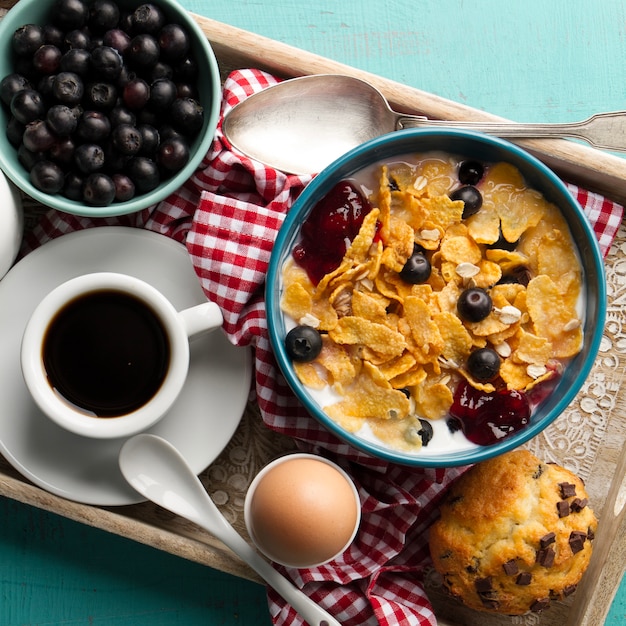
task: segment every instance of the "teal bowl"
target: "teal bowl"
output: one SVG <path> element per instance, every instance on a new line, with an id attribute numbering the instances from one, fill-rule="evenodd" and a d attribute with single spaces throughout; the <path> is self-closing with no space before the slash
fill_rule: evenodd
<path id="1" fill-rule="evenodd" d="M 178 189 L 194 172 L 208 151 L 214 136 L 218 121 L 221 98 L 221 85 L 218 64 L 211 46 L 198 24 L 184 8 L 174 0 L 154 0 L 171 21 L 182 25 L 189 31 L 192 41 L 192 49 L 200 69 L 202 79 L 198 81 L 199 99 L 204 109 L 204 122 L 201 130 L 190 147 L 190 158 L 184 168 L 149 192 L 136 196 L 127 202 L 116 202 L 104 207 L 90 206 L 81 202 L 70 200 L 59 194 L 46 194 L 32 185 L 27 171 L 18 160 L 16 149 L 11 145 L 4 131 L 0 132 L 0 168 L 13 183 L 24 193 L 42 204 L 67 213 L 96 218 L 130 214 L 154 205 Z M 14 71 L 11 38 L 16 29 L 25 24 L 46 24 L 55 0 L 21 0 L 14 5 L 0 22 L 0 79 Z M 130 10 L 142 4 L 141 0 L 116 0 L 120 8 Z M 3 105 L 0 109 L 0 129 L 6 128 L 9 117 Z"/>
<path id="2" fill-rule="evenodd" d="M 367 142 L 345 154 L 321 172 L 305 189 L 289 211 L 275 242 L 268 270 L 266 288 L 267 321 L 271 345 L 281 371 L 294 393 L 312 416 L 341 440 L 374 457 L 409 466 L 424 467 L 447 467 L 468 465 L 497 456 L 518 447 L 537 435 L 555 420 L 572 402 L 587 378 L 597 356 L 603 332 L 606 313 L 606 283 L 602 256 L 592 228 L 582 209 L 559 178 L 540 161 L 516 145 L 500 139 L 469 131 L 416 129 L 394 132 Z M 298 379 L 285 347 L 286 325 L 280 306 L 282 287 L 282 268 L 298 239 L 301 225 L 315 205 L 340 181 L 351 177 L 361 170 L 377 162 L 413 153 L 418 154 L 433 151 L 444 152 L 465 159 L 475 159 L 486 163 L 504 161 L 518 167 L 529 186 L 539 191 L 550 201 L 559 207 L 568 223 L 581 260 L 583 272 L 583 321 L 584 343 L 581 352 L 567 364 L 554 390 L 535 408 L 529 425 L 492 445 L 474 447 L 464 450 L 424 454 L 402 452 L 346 431 L 325 413 L 309 391 Z"/>

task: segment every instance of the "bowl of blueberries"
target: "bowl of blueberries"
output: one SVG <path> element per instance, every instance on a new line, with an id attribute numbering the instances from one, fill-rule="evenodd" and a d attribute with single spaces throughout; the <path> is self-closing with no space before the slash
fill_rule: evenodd
<path id="1" fill-rule="evenodd" d="M 548 167 L 518 146 L 498 138 L 463 130 L 413 129 L 386 134 L 349 151 L 315 177 L 292 206 L 275 241 L 267 276 L 266 305 L 270 342 L 283 376 L 309 414 L 340 440 L 372 456 L 410 466 L 441 467 L 467 465 L 504 453 L 537 436 L 568 408 L 584 385 L 598 354 L 606 312 L 606 288 L 602 257 L 594 232 L 582 210 L 565 185 Z"/>
<path id="2" fill-rule="evenodd" d="M 102 217 L 129 214 L 154 205 L 178 189 L 198 167 L 210 147 L 220 112 L 220 78 L 217 62 L 209 42 L 193 18 L 174 0 L 155 0 L 143 3 L 139 0 L 20 0 L 0 22 L 0 126 L 0 168 L 21 191 L 44 205 L 75 215 Z"/>

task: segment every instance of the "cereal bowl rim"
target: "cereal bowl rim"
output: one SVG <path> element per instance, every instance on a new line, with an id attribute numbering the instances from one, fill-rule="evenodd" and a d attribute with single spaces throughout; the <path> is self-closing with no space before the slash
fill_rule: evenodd
<path id="1" fill-rule="evenodd" d="M 191 33 L 192 47 L 197 58 L 205 60 L 210 72 L 200 83 L 200 100 L 205 112 L 202 130 L 198 133 L 198 137 L 191 146 L 190 160 L 180 171 L 151 191 L 137 196 L 126 202 L 114 202 L 105 207 L 93 206 L 66 198 L 60 194 L 47 194 L 39 190 L 30 182 L 28 174 L 17 158 L 17 151 L 10 143 L 4 131 L 0 132 L 0 169 L 21 191 L 45 206 L 67 213 L 85 217 L 110 217 L 131 214 L 152 206 L 165 199 L 183 185 L 201 163 L 210 147 L 217 127 L 221 103 L 221 83 L 218 63 L 210 43 L 200 27 L 187 10 L 175 0 L 154 0 L 168 15 L 173 16 Z M 19 0 L 0 21 L 0 51 L 0 79 L 13 71 L 10 40 L 14 30 L 27 23 L 42 23 L 53 4 L 52 0 Z M 139 6 L 142 0 L 116 0 L 120 6 Z M 6 110 L 3 104 L 0 108 L 0 123 L 4 128 L 7 118 Z"/>
<path id="2" fill-rule="evenodd" d="M 600 347 L 606 314 L 606 282 L 602 255 L 594 232 L 582 208 L 565 185 L 551 169 L 524 149 L 503 139 L 477 132 L 453 129 L 407 129 L 386 134 L 358 146 L 337 159 L 316 176 L 295 201 L 283 223 L 274 244 L 268 268 L 266 286 L 266 312 L 270 343 L 280 369 L 291 389 L 310 414 L 323 426 L 342 441 L 376 458 L 414 467 L 448 467 L 468 465 L 497 456 L 520 446 L 536 436 L 554 421 L 571 403 L 589 375 Z M 280 309 L 281 269 L 292 248 L 300 227 L 314 206 L 333 185 L 375 162 L 413 153 L 422 153 L 438 150 L 464 158 L 481 159 L 488 162 L 507 161 L 518 167 L 527 182 L 560 208 L 566 216 L 581 260 L 585 300 L 583 349 L 566 367 L 553 392 L 542 404 L 528 426 L 509 437 L 489 446 L 480 446 L 462 451 L 420 456 L 419 452 L 408 453 L 366 440 L 343 429 L 323 411 L 299 380 L 284 346 L 285 326 L 284 317 Z"/>

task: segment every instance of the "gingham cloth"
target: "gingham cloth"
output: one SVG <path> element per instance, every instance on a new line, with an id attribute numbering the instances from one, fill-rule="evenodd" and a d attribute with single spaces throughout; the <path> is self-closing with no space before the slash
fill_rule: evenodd
<path id="1" fill-rule="evenodd" d="M 125 225 L 157 231 L 186 245 L 206 296 L 222 307 L 225 331 L 234 345 L 254 347 L 255 371 L 255 394 L 266 426 L 294 438 L 302 448 L 328 457 L 345 467 L 358 486 L 362 504 L 362 523 L 354 544 L 338 559 L 325 566 L 306 570 L 279 569 L 346 626 L 380 625 L 408 625 L 435 626 L 436 620 L 421 581 L 429 560 L 426 531 L 436 515 L 438 501 L 448 486 L 464 469 L 411 469 L 375 460 L 336 439 L 305 412 L 279 373 L 270 349 L 266 326 L 263 285 L 273 243 L 287 211 L 311 177 L 285 175 L 235 153 L 223 136 L 220 122 L 214 143 L 199 169 L 181 189 L 159 205 L 134 215 L 96 220 L 49 211 L 25 242 L 22 255 L 46 241 L 76 229 L 107 225 Z M 603 253 L 607 252 L 622 219 L 623 208 L 604 198 L 569 184 L 595 228 Z M 257 70 L 240 70 L 230 75 L 224 85 L 222 115 L 250 94 L 277 82 L 276 78 Z M 268 589 L 269 611 L 276 625 L 303 625 L 303 620 L 272 589 Z"/>

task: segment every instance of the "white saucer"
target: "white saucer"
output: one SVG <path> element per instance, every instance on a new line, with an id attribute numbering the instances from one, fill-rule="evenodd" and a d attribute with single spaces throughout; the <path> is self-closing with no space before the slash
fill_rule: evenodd
<path id="1" fill-rule="evenodd" d="M 57 426 L 41 413 L 30 397 L 22 378 L 19 353 L 22 331 L 37 302 L 57 285 L 75 276 L 95 271 L 117 271 L 139 277 L 157 287 L 180 309 L 206 300 L 184 246 L 162 235 L 134 228 L 101 227 L 71 233 L 49 242 L 28 255 L 14 266 L 0 282 L 0 451 L 17 471 L 43 489 L 71 500 L 99 506 L 113 506 L 131 504 L 144 500 L 126 482 L 118 467 L 118 454 L 124 440 L 93 440 L 74 435 Z M 252 367 L 249 350 L 231 345 L 223 332 L 219 330 L 192 343 L 190 372 L 181 396 L 167 415 L 148 431 L 164 437 L 180 450 L 197 474 L 202 472 L 222 451 L 233 435 L 241 419 L 249 393 Z"/>

